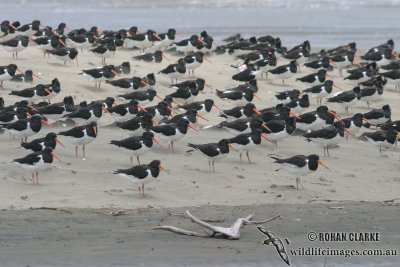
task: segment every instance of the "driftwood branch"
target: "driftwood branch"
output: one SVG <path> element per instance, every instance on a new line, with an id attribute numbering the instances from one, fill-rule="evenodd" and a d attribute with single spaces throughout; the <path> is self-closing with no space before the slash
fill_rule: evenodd
<path id="1" fill-rule="evenodd" d="M 266 223 L 281 217 L 281 215 L 278 215 L 270 219 L 261 221 L 252 221 L 253 216 L 255 215 L 251 214 L 244 218 L 239 218 L 229 227 L 215 226 L 203 220 L 198 218 L 192 215 L 187 209 L 184 214 L 177 215 L 182 217 L 187 218 L 205 228 L 211 230 L 211 234 L 204 230 L 207 233 L 202 233 L 190 231 L 172 226 L 163 225 L 161 226 L 155 227 L 152 229 L 159 229 L 169 231 L 175 233 L 192 236 L 208 238 L 217 236 L 221 236 L 230 239 L 235 240 L 240 238 L 240 229 L 247 225 L 256 224 L 261 224 Z"/>
<path id="2" fill-rule="evenodd" d="M 206 217 L 208 218 L 198 218 L 201 220 L 205 222 L 223 222 L 226 220 L 222 219 L 214 218 L 210 218 Z M 184 213 L 179 213 L 181 212 L 177 213 L 169 212 L 168 215 L 175 216 L 184 217 L 182 218 L 187 218 L 186 214 Z"/>

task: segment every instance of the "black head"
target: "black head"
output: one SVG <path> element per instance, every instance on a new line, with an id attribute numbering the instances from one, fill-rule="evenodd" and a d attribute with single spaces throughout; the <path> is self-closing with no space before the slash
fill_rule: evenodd
<path id="1" fill-rule="evenodd" d="M 60 84 L 60 83 L 58 79 L 56 78 L 52 80 L 51 85 L 53 87 L 54 87 L 58 86 L 59 88 Z"/>
<path id="2" fill-rule="evenodd" d="M 393 39 L 389 39 L 387 42 L 387 45 L 392 49 L 393 49 L 395 44 L 394 43 Z"/>
<path id="3" fill-rule="evenodd" d="M 362 113 L 357 113 L 353 115 L 352 120 L 355 126 L 360 127 L 362 127 L 363 123 L 363 117 L 364 117 Z"/>
<path id="4" fill-rule="evenodd" d="M 353 51 L 354 51 L 358 48 L 357 47 L 355 42 L 352 42 L 348 44 L 348 48 L 352 50 Z"/>
<path id="5" fill-rule="evenodd" d="M 173 97 L 168 95 L 166 96 L 164 96 L 166 97 L 162 100 L 168 103 L 170 105 L 171 105 L 173 101 Z"/>
<path id="6" fill-rule="evenodd" d="M 66 96 L 65 98 L 64 96 L 63 102 L 65 105 L 69 105 L 73 106 L 74 105 L 74 101 L 72 96 Z"/>
<path id="7" fill-rule="evenodd" d="M 58 25 L 58 30 L 64 30 L 66 27 L 67 26 L 65 22 L 64 24 L 63 22 Z"/>
<path id="8" fill-rule="evenodd" d="M 354 61 L 355 56 L 355 52 L 353 51 L 348 51 L 347 54 L 348 60 L 352 62 Z"/>
<path id="9" fill-rule="evenodd" d="M 16 66 L 18 65 L 13 64 L 9 64 L 7 67 L 8 74 L 9 72 L 11 76 L 12 73 L 16 74 L 15 73 L 18 67 Z"/>
<path id="10" fill-rule="evenodd" d="M 159 63 L 162 62 L 163 56 L 163 52 L 161 51 L 156 51 L 154 54 L 155 62 Z"/>
<path id="11" fill-rule="evenodd" d="M 170 40 L 174 40 L 175 39 L 176 31 L 175 29 L 171 28 L 170 28 L 167 33 L 167 35 Z"/>
<path id="12" fill-rule="evenodd" d="M 156 81 L 156 79 L 154 73 L 149 73 L 148 75 L 147 73 L 146 79 L 148 84 L 152 86 L 155 85 Z"/>
<path id="13" fill-rule="evenodd" d="M 318 169 L 319 160 L 319 156 L 315 154 L 312 154 L 308 156 L 308 166 L 310 170 L 315 171 Z"/>
<path id="14" fill-rule="evenodd" d="M 35 31 L 39 30 L 39 29 L 41 22 L 38 20 L 34 20 L 32 23 L 32 30 L 36 30 Z"/>
<path id="15" fill-rule="evenodd" d="M 44 154 L 47 154 L 52 156 L 51 153 L 52 155 L 53 149 L 53 148 L 49 146 L 46 146 L 44 150 L 43 151 Z"/>
<path id="16" fill-rule="evenodd" d="M 69 56 L 70 59 L 75 59 L 78 54 L 78 50 L 74 48 L 70 48 L 69 51 L 70 51 Z"/>
<path id="17" fill-rule="evenodd" d="M 309 96 L 308 94 L 304 94 L 300 100 L 299 103 L 302 108 L 306 108 L 309 107 L 310 103 L 309 100 Z"/>
<path id="18" fill-rule="evenodd" d="M 177 122 L 176 124 L 178 128 L 187 130 L 188 126 L 190 123 L 188 119 L 184 118 L 180 118 Z"/>
<path id="19" fill-rule="evenodd" d="M 244 107 L 243 112 L 245 115 L 249 117 L 255 114 L 255 112 L 256 106 L 252 103 L 247 103 Z"/>
<path id="20" fill-rule="evenodd" d="M 333 85 L 333 81 L 331 80 L 327 80 L 324 82 L 324 86 L 332 87 Z"/>
<path id="21" fill-rule="evenodd" d="M 324 56 L 321 61 L 321 66 L 324 68 L 328 68 L 330 64 L 329 59 L 329 57 L 328 56 Z"/>
<path id="22" fill-rule="evenodd" d="M 154 133 L 149 131 L 145 131 L 142 135 L 142 138 L 146 140 L 152 140 L 154 137 Z"/>
<path id="23" fill-rule="evenodd" d="M 121 65 L 122 72 L 125 74 L 129 74 L 131 71 L 130 63 L 128 62 L 123 62 Z"/>
<path id="24" fill-rule="evenodd" d="M 399 132 L 395 130 L 387 130 L 386 133 L 386 138 L 387 142 L 391 143 L 389 144 L 394 144 L 398 139 Z"/>
<path id="25" fill-rule="evenodd" d="M 317 76 L 320 77 L 325 77 L 327 72 L 327 70 L 325 69 L 321 69 L 317 72 Z"/>
<path id="26" fill-rule="evenodd" d="M 354 93 L 359 94 L 361 93 L 361 91 L 360 87 L 356 86 L 358 87 L 354 87 L 353 89 Z"/>
<path id="27" fill-rule="evenodd" d="M 391 113 L 391 109 L 389 105 L 389 104 L 382 106 L 382 111 L 383 109 L 384 113 L 390 117 Z"/>
<path id="28" fill-rule="evenodd" d="M 150 89 L 147 90 L 147 92 L 149 96 L 149 100 L 152 101 L 157 94 L 156 90 L 150 88 Z"/>
<path id="29" fill-rule="evenodd" d="M 57 134 L 53 132 L 48 133 L 45 137 L 45 140 L 48 141 L 55 140 L 57 138 Z"/>
<path id="30" fill-rule="evenodd" d="M 161 164 L 160 160 L 154 160 L 149 163 L 149 167 L 151 168 L 151 172 L 153 177 L 157 177 L 161 168 Z"/>
<path id="31" fill-rule="evenodd" d="M 296 60 L 294 60 L 290 62 L 289 67 L 290 65 L 290 70 L 292 73 L 296 73 L 297 71 L 297 65 Z"/>
<path id="32" fill-rule="evenodd" d="M 96 136 L 97 134 L 97 123 L 93 121 L 91 123 L 90 121 L 89 127 L 95 134 Z"/>
<path id="33" fill-rule="evenodd" d="M 221 153 L 224 154 L 229 153 L 229 141 L 225 139 L 223 139 L 218 142 L 218 146 L 220 150 Z"/>
<path id="34" fill-rule="evenodd" d="M 214 100 L 212 99 L 208 99 L 204 100 L 204 102 L 205 108 L 207 112 L 211 112 L 210 111 L 212 108 L 214 104 Z"/>
<path id="35" fill-rule="evenodd" d="M 3 97 L 0 97 L 0 109 L 1 111 L 4 107 L 4 101 Z"/>

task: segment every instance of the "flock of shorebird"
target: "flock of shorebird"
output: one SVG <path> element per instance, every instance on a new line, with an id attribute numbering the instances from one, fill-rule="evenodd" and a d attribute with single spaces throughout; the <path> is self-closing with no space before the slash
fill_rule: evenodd
<path id="1" fill-rule="evenodd" d="M 174 152 L 174 143 L 182 139 L 190 128 L 198 132 L 198 118 L 208 120 L 205 116 L 214 108 L 219 109 L 222 123 L 202 128 L 222 128 L 232 133 L 234 137 L 207 144 L 187 144 L 191 148 L 186 153 L 199 152 L 208 158 L 210 171 L 215 171 L 214 163 L 229 155 L 230 149 L 237 150 L 241 159 L 244 152 L 250 163 L 249 152 L 264 139 L 276 146 L 278 142 L 292 135 L 300 136 L 323 147 L 325 156 L 329 156 L 329 148 L 335 146 L 348 135 L 354 136 L 364 127 L 374 130 L 364 132 L 358 137 L 377 146 L 381 149 L 395 146 L 400 137 L 400 121 L 391 121 L 391 106 L 386 104 L 380 108 L 342 118 L 321 102 L 337 103 L 343 106 L 347 116 L 351 107 L 361 100 L 369 104 L 381 100 L 386 87 L 392 84 L 397 88 L 400 83 L 400 66 L 392 39 L 361 54 L 354 42 L 331 49 L 312 53 L 309 40 L 289 49 L 283 46 L 280 39 L 268 35 L 246 39 L 236 35 L 222 41 L 226 44 L 218 46 L 211 35 L 204 31 L 187 39 L 176 40 L 178 33 L 174 28 L 161 35 L 150 29 L 141 34 L 136 26 L 116 31 L 102 31 L 97 28 L 69 30 L 63 22 L 56 28 L 44 26 L 37 19 L 32 23 L 21 26 L 19 22 L 2 21 L 0 35 L 0 46 L 17 58 L 19 53 L 29 46 L 33 46 L 43 51 L 43 57 L 51 55 L 63 62 L 78 60 L 78 54 L 85 49 L 101 59 L 103 66 L 97 68 L 82 70 L 81 75 L 93 81 L 100 91 L 102 81 L 125 92 L 116 97 L 124 100 L 124 104 L 114 105 L 114 97 L 96 101 L 84 101 L 76 106 L 71 96 L 65 96 L 61 103 L 50 103 L 61 91 L 60 81 L 56 78 L 48 84 L 40 84 L 21 90 L 9 92 L 22 100 L 6 106 L 0 97 L 0 123 L 3 130 L 7 130 L 12 138 L 22 138 L 21 147 L 34 153 L 12 161 L 32 172 L 32 183 L 38 183 L 38 172 L 52 165 L 53 158 L 59 159 L 54 152 L 57 143 L 63 146 L 58 136 L 63 136 L 76 147 L 76 156 L 81 145 L 85 157 L 85 146 L 94 141 L 98 134 L 97 122 L 105 111 L 112 115 L 116 126 L 135 135 L 122 140 L 113 140 L 109 143 L 127 151 L 131 156 L 131 165 L 135 156 L 139 164 L 128 169 L 120 169 L 114 172 L 138 184 L 139 193 L 144 197 L 144 185 L 158 176 L 161 170 L 166 171 L 159 160 L 154 160 L 147 164 L 140 164 L 139 157 L 151 149 L 154 143 L 167 142 L 170 152 Z M 223 110 L 211 99 L 194 101 L 198 93 L 209 87 L 204 78 L 196 77 L 194 73 L 209 56 L 217 57 L 222 54 L 230 54 L 235 61 L 240 60 L 240 64 L 231 65 L 238 70 L 231 78 L 242 83 L 233 88 L 215 91 L 217 97 L 234 105 L 233 109 Z M 160 63 L 169 54 L 182 55 L 178 61 L 155 74 L 151 73 L 146 76 L 116 79 L 116 75 L 128 75 L 131 71 L 129 60 L 117 66 L 106 64 L 106 59 L 113 57 L 118 49 L 139 49 L 142 53 L 133 57 L 133 61 L 142 61 Z M 284 81 L 295 76 L 296 82 L 309 86 L 304 90 L 294 89 L 277 93 L 275 98 L 282 103 L 272 107 L 258 108 L 251 102 L 258 97 L 257 75 Z M 297 188 L 302 187 L 300 177 L 317 170 L 319 165 L 325 166 L 318 155 L 312 154 L 307 156 L 301 155 L 285 158 L 269 155 L 275 162 L 297 177 Z M 24 72 L 15 63 L 0 67 L 1 88 L 4 82 L 16 82 L 33 83 L 38 74 L 29 69 Z M 28 142 L 27 138 L 39 133 L 43 125 L 49 125 L 50 121 L 72 121 L 77 125 L 68 130 L 57 133 L 51 132 L 45 136 Z M 335 68 L 342 77 L 344 68 L 349 73 L 344 79 L 355 85 L 353 89 L 332 94 L 334 84 L 331 73 Z M 156 75 L 164 75 L 171 79 L 174 92 L 162 98 L 154 87 L 156 83 Z M 310 106 L 311 99 L 316 99 L 317 106 L 314 111 L 306 111 Z M 311 74 L 303 76 L 299 74 L 300 68 L 311 70 Z M 160 99 L 156 105 L 146 105 L 156 99 Z M 178 78 L 194 77 L 178 83 Z M 279 65 L 277 61 L 289 63 Z"/>

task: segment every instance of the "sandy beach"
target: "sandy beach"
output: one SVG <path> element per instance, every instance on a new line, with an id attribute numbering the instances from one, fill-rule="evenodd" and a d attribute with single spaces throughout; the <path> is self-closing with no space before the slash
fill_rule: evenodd
<path id="1" fill-rule="evenodd" d="M 330 169 L 320 168 L 314 173 L 302 179 L 305 190 L 295 190 L 295 177 L 283 171 L 275 172 L 279 167 L 267 156 L 272 153 L 285 157 L 301 154 L 323 154 L 322 149 L 298 136 L 288 137 L 274 149 L 271 143 L 264 142 L 250 153 L 253 163 L 240 162 L 238 153 L 231 151 L 228 157 L 216 163 L 216 173 L 209 173 L 207 161 L 199 154 L 187 155 L 187 143 L 215 142 L 232 135 L 219 129 L 192 131 L 175 144 L 175 153 L 169 154 L 167 147 L 158 146 L 141 157 L 143 164 L 159 158 L 171 174 L 162 173 L 155 182 L 146 185 L 146 198 L 141 199 L 135 186 L 121 177 L 111 174 L 115 170 L 130 167 L 129 156 L 108 142 L 129 137 L 130 133 L 107 125 L 114 122 L 109 114 L 104 114 L 99 123 L 99 136 L 86 149 L 87 160 L 76 158 L 74 147 L 61 137 L 67 148 L 57 146 L 56 153 L 63 161 L 54 163 L 52 169 L 40 173 L 39 185 L 33 185 L 29 173 L 10 163 L 12 159 L 23 157 L 26 153 L 17 140 L 11 141 L 7 132 L 0 136 L 0 178 L 1 240 L 5 262 L 0 262 L 2 266 L 132 266 L 231 266 L 238 259 L 237 266 L 265 266 L 263 261 L 272 258 L 268 266 L 283 264 L 272 249 L 267 252 L 262 246 L 262 238 L 254 228 L 248 230 L 240 241 L 209 240 L 178 236 L 168 233 L 151 231 L 151 226 L 156 225 L 165 214 L 165 209 L 180 210 L 186 207 L 232 221 L 239 215 L 254 213 L 259 217 L 270 217 L 282 212 L 283 219 L 266 226 L 301 242 L 308 229 L 317 228 L 326 231 L 369 231 L 374 223 L 366 223 L 372 215 L 385 221 L 384 235 L 391 237 L 380 244 L 395 247 L 400 244 L 399 234 L 394 229 L 399 215 L 396 207 L 383 207 L 380 202 L 399 197 L 400 182 L 399 171 L 399 149 L 386 150 L 381 157 L 377 148 L 351 137 L 332 149 L 330 158 L 320 158 Z M 72 95 L 76 104 L 84 100 L 98 100 L 120 94 L 113 86 L 102 84 L 101 91 L 96 91 L 93 83 L 79 74 L 81 70 L 101 66 L 101 60 L 87 51 L 78 54 L 79 66 L 74 62 L 68 62 L 66 66 L 52 57 L 44 59 L 42 52 L 32 46 L 19 53 L 19 60 L 13 60 L 11 54 L 1 50 L 2 65 L 14 63 L 24 70 L 31 69 L 41 74 L 42 80 L 35 79 L 35 83 L 49 83 L 54 77 L 60 80 L 62 93 L 52 102 L 61 101 L 64 96 Z M 196 77 L 202 77 L 215 89 L 225 89 L 239 84 L 230 78 L 237 71 L 229 66 L 239 62 L 230 55 L 210 56 L 212 63 L 206 62 L 195 72 Z M 107 63 L 117 65 L 130 60 L 132 73 L 118 78 L 136 76 L 143 77 L 149 73 L 155 73 L 177 60 L 176 56 L 169 56 L 170 60 L 160 63 L 145 63 L 131 60 L 139 51 L 117 50 L 115 58 L 107 59 Z M 259 109 L 278 104 L 273 93 L 295 88 L 304 89 L 308 87 L 291 79 L 283 87 L 280 80 L 258 79 L 259 97 L 254 102 Z M 386 103 L 392 106 L 392 119 L 400 118 L 398 103 L 399 93 L 390 85 L 386 85 L 381 102 L 372 103 L 371 108 L 379 108 Z M 30 84 L 5 82 L 0 94 L 8 105 L 21 99 L 8 95 L 10 91 L 34 86 Z M 365 261 L 361 266 L 395 266 L 391 258 L 374 258 L 371 265 L 366 265 L 366 258 L 352 258 L 355 264 Z M 161 96 L 171 93 L 168 78 L 156 74 L 157 83 L 154 87 Z M 212 98 L 223 109 L 234 107 L 231 103 L 217 99 L 214 90 L 205 89 L 205 93 L 198 96 L 197 100 Z M 354 85 L 343 80 L 335 69 L 333 73 L 335 83 L 344 90 L 350 90 Z M 219 111 L 214 109 L 207 117 L 209 122 L 202 121 L 203 126 L 220 123 Z M 116 217 L 101 215 L 109 210 L 132 210 L 127 216 Z M 349 109 L 351 114 L 369 111 L 364 101 Z M 323 266 L 323 260 L 300 261 L 294 266 Z M 44 136 L 49 131 L 59 132 L 67 128 L 54 126 L 45 128 L 33 138 Z M 76 236 L 68 237 L 68 232 L 82 224 L 88 225 L 81 229 L 82 240 Z M 28 210 L 41 207 L 66 209 L 71 212 L 66 214 L 61 211 Z M 344 206 L 345 210 L 328 209 L 327 201 L 339 202 L 336 206 Z M 336 105 L 328 105 L 342 117 L 344 110 Z M 301 228 L 293 224 L 294 218 L 302 218 Z M 48 261 L 40 258 L 44 252 L 50 253 Z M 304 69 L 295 77 L 300 77 L 310 72 Z M 335 257 L 332 262 L 349 267 Z M 313 101 L 308 111 L 314 110 L 317 103 Z M 107 233 L 122 230 L 110 238 Z M 123 242 L 118 242 L 120 236 L 128 236 Z M 322 212 L 329 213 L 327 217 L 319 216 Z M 179 218 L 174 218 L 171 223 L 178 223 Z M 190 246 L 181 253 L 182 246 Z M 13 258 L 24 251 L 24 256 Z M 220 255 L 214 252 L 222 247 Z M 37 239 L 40 245 L 35 249 Z M 286 61 L 280 60 L 278 66 Z M 118 104 L 124 101 L 117 99 Z"/>

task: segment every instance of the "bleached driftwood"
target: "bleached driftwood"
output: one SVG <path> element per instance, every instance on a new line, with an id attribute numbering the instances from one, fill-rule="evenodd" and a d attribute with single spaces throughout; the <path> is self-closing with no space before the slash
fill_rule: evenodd
<path id="1" fill-rule="evenodd" d="M 240 229 L 247 225 L 257 224 L 261 224 L 266 223 L 281 217 L 281 215 L 278 215 L 270 219 L 261 221 L 254 221 L 250 220 L 255 216 L 252 214 L 244 218 L 239 218 L 229 227 L 215 226 L 204 221 L 194 216 L 187 210 L 184 217 L 187 218 L 196 223 L 211 231 L 211 232 L 205 230 L 205 233 L 194 232 L 172 226 L 163 225 L 152 228 L 154 229 L 159 229 L 168 231 L 179 234 L 200 237 L 208 238 L 213 237 L 223 237 L 229 239 L 235 240 L 240 238 Z"/>

